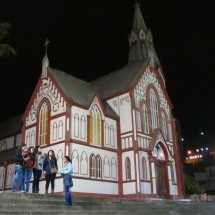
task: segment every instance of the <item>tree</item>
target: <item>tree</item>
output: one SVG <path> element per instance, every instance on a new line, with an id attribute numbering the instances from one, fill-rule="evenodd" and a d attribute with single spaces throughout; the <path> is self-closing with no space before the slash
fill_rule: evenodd
<path id="1" fill-rule="evenodd" d="M 1 43 L 1 41 L 10 36 L 9 31 L 11 27 L 11 24 L 7 22 L 0 22 L 0 57 L 4 56 L 7 57 L 12 54 L 13 55 L 17 54 L 16 53 L 16 52 L 10 45 L 5 43 Z"/>
<path id="2" fill-rule="evenodd" d="M 187 195 L 198 194 L 202 194 L 206 191 L 205 190 L 200 184 L 195 181 L 193 177 L 186 175 L 185 176 L 185 191 Z"/>

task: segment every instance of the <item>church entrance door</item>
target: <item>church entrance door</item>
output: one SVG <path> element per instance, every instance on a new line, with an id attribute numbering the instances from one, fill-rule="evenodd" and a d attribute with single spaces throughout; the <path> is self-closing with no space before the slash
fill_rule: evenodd
<path id="1" fill-rule="evenodd" d="M 159 161 L 157 161 L 156 163 L 155 161 L 156 178 L 156 183 L 157 195 L 161 198 L 168 198 L 169 194 L 168 184 L 167 175 L 167 168 L 165 164 L 165 162 Z"/>

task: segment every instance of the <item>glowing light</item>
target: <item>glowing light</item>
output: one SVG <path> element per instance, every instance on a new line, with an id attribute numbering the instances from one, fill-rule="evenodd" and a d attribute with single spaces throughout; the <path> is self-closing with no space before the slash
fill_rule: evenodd
<path id="1" fill-rule="evenodd" d="M 187 153 L 190 155 L 193 153 L 189 150 Z"/>

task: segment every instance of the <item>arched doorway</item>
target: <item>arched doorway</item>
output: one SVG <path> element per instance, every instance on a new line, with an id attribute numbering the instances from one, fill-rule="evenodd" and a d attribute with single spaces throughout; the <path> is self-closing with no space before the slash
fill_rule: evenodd
<path id="1" fill-rule="evenodd" d="M 155 163 L 154 161 L 155 167 L 156 187 L 156 192 L 159 198 L 169 198 L 169 193 L 168 176 L 167 161 L 166 156 L 167 156 L 161 144 L 159 143 L 157 143 L 154 149 L 153 153 L 156 158 Z"/>

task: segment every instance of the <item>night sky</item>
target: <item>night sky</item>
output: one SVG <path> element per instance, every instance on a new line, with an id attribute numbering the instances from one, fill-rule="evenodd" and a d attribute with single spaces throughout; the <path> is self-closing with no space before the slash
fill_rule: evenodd
<path id="1" fill-rule="evenodd" d="M 50 0 L 0 0 L 0 21 L 12 23 L 11 36 L 5 42 L 11 44 L 18 54 L 9 58 L 0 58 L 0 96 L 1 100 L 0 121 L 24 112 L 36 84 L 41 74 L 42 60 L 45 53 L 44 43 L 47 36 L 50 42 L 48 48 L 48 55 L 51 67 L 64 71 L 84 80 L 89 81 L 123 67 L 127 64 L 129 51 L 128 38 L 133 23 L 134 7 L 135 0 Z M 174 117 L 180 120 L 184 146 L 212 146 L 215 142 L 214 132 L 215 128 L 215 92 L 214 88 L 215 72 L 214 59 L 215 41 L 215 16 L 213 4 L 213 0 L 201 0 L 197 1 L 189 0 L 184 1 L 168 0 L 159 1 L 145 0 L 139 0 L 143 17 L 147 27 L 151 30 L 153 36 L 155 49 L 162 65 L 166 80 L 166 87 L 174 107 L 173 112 Z M 203 131 L 204 135 L 199 134 Z"/>

